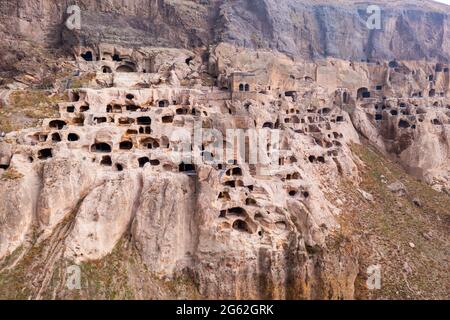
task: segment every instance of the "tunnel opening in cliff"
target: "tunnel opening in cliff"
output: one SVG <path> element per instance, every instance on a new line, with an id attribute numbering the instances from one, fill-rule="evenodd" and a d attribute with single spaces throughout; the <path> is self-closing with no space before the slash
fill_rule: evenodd
<path id="1" fill-rule="evenodd" d="M 116 70 L 116 72 L 121 73 L 131 73 L 135 72 L 135 71 L 134 67 L 133 67 L 129 65 L 121 65 L 123 66 L 119 66 Z"/>
<path id="2" fill-rule="evenodd" d="M 135 120 L 132 118 L 124 117 L 122 117 L 118 119 L 119 126 L 120 125 L 129 125 L 133 124 Z"/>
<path id="3" fill-rule="evenodd" d="M 151 118 L 149 117 L 138 117 L 137 120 L 137 124 L 140 125 L 145 125 L 143 126 L 151 125 Z"/>
<path id="4" fill-rule="evenodd" d="M 112 161 L 110 156 L 103 156 L 101 162 L 99 163 L 103 166 L 112 166 Z"/>
<path id="5" fill-rule="evenodd" d="M 168 124 L 166 123 L 172 123 L 174 119 L 174 117 L 169 115 L 170 116 L 166 116 L 162 117 L 162 123 Z"/>
<path id="6" fill-rule="evenodd" d="M 263 124 L 263 128 L 273 129 L 274 127 L 274 126 L 272 122 L 266 122 Z"/>
<path id="7" fill-rule="evenodd" d="M 131 150 L 133 148 L 133 144 L 132 141 L 128 140 L 120 142 L 119 147 L 119 149 L 124 150 Z"/>
<path id="8" fill-rule="evenodd" d="M 61 137 L 59 133 L 56 132 L 52 134 L 52 142 L 61 142 Z"/>
<path id="9" fill-rule="evenodd" d="M 146 138 L 141 141 L 141 145 L 146 148 L 149 149 L 156 149 L 160 147 L 160 145 L 158 141 L 156 139 L 149 137 L 150 138 Z"/>
<path id="10" fill-rule="evenodd" d="M 408 128 L 410 127 L 410 123 L 408 121 L 404 120 L 400 120 L 398 125 L 400 129 L 401 128 Z"/>
<path id="11" fill-rule="evenodd" d="M 245 217 L 247 214 L 246 210 L 240 207 L 234 207 L 229 209 L 228 210 L 228 215 L 235 216 L 240 216 Z"/>
<path id="12" fill-rule="evenodd" d="M 2 159 L 0 163 L 0 169 L 7 170 L 10 166 L 10 159 Z"/>
<path id="13" fill-rule="evenodd" d="M 139 106 L 135 105 L 127 105 L 126 108 L 127 111 L 131 112 L 135 112 L 139 110 L 140 108 Z"/>
<path id="14" fill-rule="evenodd" d="M 46 159 L 54 157 L 53 156 L 52 151 L 53 150 L 49 148 L 45 148 L 38 151 L 38 159 L 42 160 L 46 160 Z"/>
<path id="15" fill-rule="evenodd" d="M 160 100 L 159 102 L 158 100 L 158 105 L 160 108 L 164 108 L 169 106 L 169 101 L 167 100 Z"/>
<path id="16" fill-rule="evenodd" d="M 388 65 L 390 68 L 397 68 L 399 65 L 397 61 L 393 60 L 394 61 L 390 61 Z"/>
<path id="17" fill-rule="evenodd" d="M 92 51 L 86 51 L 86 52 L 81 54 L 81 56 L 85 61 L 89 61 L 89 62 L 93 61 L 93 56 Z"/>
<path id="18" fill-rule="evenodd" d="M 235 221 L 234 222 L 232 226 L 233 228 L 234 229 L 241 232 L 251 233 L 248 225 L 244 220 L 238 219 Z"/>
<path id="19" fill-rule="evenodd" d="M 232 200 L 231 199 L 229 192 L 225 191 L 223 191 L 219 193 L 218 198 L 218 199 L 222 199 L 226 201 Z"/>
<path id="20" fill-rule="evenodd" d="M 180 165 L 179 163 L 179 172 L 191 173 L 195 173 L 196 171 L 195 165 L 191 164 L 185 164 L 183 161 Z"/>
<path id="21" fill-rule="evenodd" d="M 144 164 L 150 163 L 150 159 L 147 157 L 142 157 L 138 159 L 139 167 L 143 168 L 146 165 Z"/>
<path id="22" fill-rule="evenodd" d="M 112 60 L 117 62 L 121 62 L 123 60 L 121 59 L 119 54 L 115 54 L 112 56 Z"/>
<path id="23" fill-rule="evenodd" d="M 68 141 L 72 142 L 77 141 L 79 140 L 79 136 L 78 135 L 74 133 L 70 133 L 68 136 Z"/>
<path id="24" fill-rule="evenodd" d="M 358 99 L 369 98 L 371 97 L 371 94 L 367 87 L 362 87 L 357 90 L 357 97 Z"/>
<path id="25" fill-rule="evenodd" d="M 66 125 L 66 122 L 62 120 L 52 120 L 51 122 L 50 120 L 49 126 L 50 128 L 54 128 L 60 130 Z"/>
<path id="26" fill-rule="evenodd" d="M 91 146 L 91 152 L 104 153 L 108 153 L 112 151 L 112 150 L 111 146 L 107 143 L 96 143 Z"/>
<path id="27" fill-rule="evenodd" d="M 105 117 L 95 117 L 94 120 L 97 124 L 107 123 L 105 122 L 107 122 L 107 118 Z"/>
<path id="28" fill-rule="evenodd" d="M 150 160 L 150 164 L 153 166 L 159 166 L 161 164 L 160 160 L 156 159 L 152 159 L 154 160 Z"/>
<path id="29" fill-rule="evenodd" d="M 102 73 L 112 73 L 112 69 L 108 66 L 103 66 L 102 69 Z"/>

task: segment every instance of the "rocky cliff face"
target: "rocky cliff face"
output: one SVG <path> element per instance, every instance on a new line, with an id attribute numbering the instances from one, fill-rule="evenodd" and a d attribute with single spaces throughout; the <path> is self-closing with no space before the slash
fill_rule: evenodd
<path id="1" fill-rule="evenodd" d="M 450 181 L 450 131 L 448 7 L 427 2 L 404 9 L 408 1 L 383 3 L 383 30 L 370 32 L 365 27 L 365 3 L 307 1 L 139 1 L 81 1 L 83 30 L 70 32 L 61 25 L 67 3 L 48 1 L 26 2 L 5 1 L 0 29 L 13 49 L 3 50 L 3 78 L 1 131 L 7 132 L 0 140 L 0 298 L 171 298 L 262 299 L 440 298 L 448 295 L 444 284 L 448 226 Z M 367 267 L 379 264 L 383 271 L 383 288 L 367 290 Z M 81 287 L 72 291 L 67 285 L 73 265 L 81 269 Z M 20 130 L 5 120 L 23 119 Z M 38 126 L 28 118 L 40 118 Z M 47 110 L 36 115 L 30 110 Z M 51 49 L 62 45 L 65 51 Z"/>

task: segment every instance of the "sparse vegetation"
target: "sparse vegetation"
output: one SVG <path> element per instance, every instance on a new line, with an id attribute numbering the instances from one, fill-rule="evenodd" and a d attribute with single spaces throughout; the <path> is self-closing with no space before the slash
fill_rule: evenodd
<path id="1" fill-rule="evenodd" d="M 385 158 L 371 147 L 354 145 L 353 152 L 364 161 L 365 167 L 359 167 L 363 178 L 361 188 L 375 196 L 375 202 L 365 200 L 349 180 L 342 182 L 340 199 L 344 199 L 345 214 L 341 215 L 342 234 L 330 238 L 330 244 L 338 245 L 343 237 L 352 239 L 353 245 L 357 247 L 359 253 L 360 273 L 356 285 L 356 297 L 362 299 L 448 299 L 448 257 L 445 248 L 449 248 L 448 237 L 450 210 L 450 197 L 434 190 L 426 184 L 408 175 L 398 164 Z M 365 283 L 367 276 L 367 266 L 381 264 L 382 272 L 382 288 L 378 290 L 368 290 Z M 408 195 L 400 196 L 388 190 L 387 185 L 399 180 L 407 187 Z M 423 204 L 419 208 L 414 202 L 415 197 Z"/>
<path id="2" fill-rule="evenodd" d="M 22 178 L 23 176 L 21 173 L 14 169 L 12 168 L 10 168 L 4 172 L 3 173 L 1 176 L 1 179 L 4 180 L 16 180 Z"/>
<path id="3" fill-rule="evenodd" d="M 47 241 L 31 248 L 12 269 L 5 269 L 24 249 L 22 247 L 4 259 L 0 266 L 0 299 L 28 299 L 36 296 L 37 292 L 36 283 L 36 275 L 46 272 L 51 272 L 51 279 L 43 291 L 42 298 L 47 299 L 95 299 L 118 300 L 141 299 L 145 297 L 176 299 L 174 298 L 198 299 L 199 295 L 196 286 L 190 277 L 181 274 L 173 279 L 164 279 L 155 274 L 150 273 L 139 259 L 138 255 L 127 245 L 126 240 L 122 240 L 116 246 L 112 253 L 100 260 L 81 263 L 79 266 L 81 271 L 81 289 L 68 289 L 66 285 L 67 279 L 67 267 L 76 264 L 72 261 L 60 257 L 51 270 L 45 270 L 45 262 L 49 253 L 45 250 L 51 244 Z"/>
<path id="4" fill-rule="evenodd" d="M 95 80 L 96 74 L 91 72 L 92 73 L 86 73 L 78 77 L 73 77 L 71 82 L 70 87 L 72 89 L 77 89 L 87 87 L 91 86 L 90 85 L 91 81 Z"/>
<path id="5" fill-rule="evenodd" d="M 66 94 L 51 94 L 50 92 L 41 90 L 33 90 L 31 91 L 17 91 L 12 93 L 9 98 L 10 104 L 0 109 L 0 131 L 9 132 L 19 130 L 24 128 L 37 126 L 43 118 L 49 118 L 58 116 L 58 111 L 56 107 L 57 102 L 68 101 L 68 98 Z"/>

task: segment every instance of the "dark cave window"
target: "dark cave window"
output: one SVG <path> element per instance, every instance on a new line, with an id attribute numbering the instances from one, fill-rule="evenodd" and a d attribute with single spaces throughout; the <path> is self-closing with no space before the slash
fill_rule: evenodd
<path id="1" fill-rule="evenodd" d="M 50 121 L 49 126 L 50 128 L 54 128 L 60 130 L 66 125 L 66 122 L 61 120 L 52 120 L 54 121 Z"/>
<path id="2" fill-rule="evenodd" d="M 104 166 L 112 166 L 112 161 L 110 156 L 103 156 L 101 161 L 100 164 Z"/>
<path id="3" fill-rule="evenodd" d="M 91 146 L 91 151 L 94 152 L 102 152 L 107 153 L 111 152 L 112 149 L 110 145 L 106 143 L 96 143 Z"/>
<path id="4" fill-rule="evenodd" d="M 74 142 L 72 141 L 77 141 L 79 140 L 79 136 L 78 135 L 74 133 L 70 133 L 68 136 L 68 141 Z"/>
<path id="5" fill-rule="evenodd" d="M 139 164 L 139 168 L 140 166 L 141 168 L 145 166 L 145 164 L 150 163 L 150 159 L 147 157 L 142 157 L 138 159 Z"/>
<path id="6" fill-rule="evenodd" d="M 52 157 L 52 149 L 48 148 L 40 150 L 39 150 L 38 154 L 38 158 L 41 160 L 44 160 Z"/>

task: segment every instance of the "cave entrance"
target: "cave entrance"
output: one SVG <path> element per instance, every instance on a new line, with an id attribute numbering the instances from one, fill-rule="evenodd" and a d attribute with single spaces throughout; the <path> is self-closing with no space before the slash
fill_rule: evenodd
<path id="1" fill-rule="evenodd" d="M 142 157 L 138 159 L 139 165 L 139 167 L 143 168 L 146 165 L 144 164 L 150 163 L 150 159 L 147 157 Z"/>
<path id="2" fill-rule="evenodd" d="M 263 128 L 266 128 L 273 129 L 274 126 L 273 123 L 269 122 L 267 122 L 263 124 Z"/>
<path id="3" fill-rule="evenodd" d="M 183 161 L 179 166 L 179 172 L 184 172 L 188 174 L 194 174 L 196 173 L 196 169 L 194 165 L 192 164 L 185 164 Z"/>
<path id="4" fill-rule="evenodd" d="M 130 150 L 133 148 L 133 144 L 132 141 L 126 140 L 127 141 L 123 141 L 119 144 L 119 148 L 122 150 Z"/>
<path id="5" fill-rule="evenodd" d="M 45 159 L 51 158 L 53 157 L 52 150 L 53 149 L 47 148 L 38 151 L 38 159 L 43 160 L 47 160 Z"/>
<path id="6" fill-rule="evenodd" d="M 160 161 L 156 159 L 152 160 L 151 159 L 150 163 L 152 166 L 156 166 L 160 165 Z"/>
<path id="7" fill-rule="evenodd" d="M 94 120 L 97 124 L 105 123 L 107 122 L 107 118 L 105 117 L 95 117 Z"/>
<path id="8" fill-rule="evenodd" d="M 244 221 L 240 219 L 234 221 L 232 228 L 238 231 L 251 233 L 247 223 Z"/>
<path id="9" fill-rule="evenodd" d="M 357 92 L 357 98 L 359 99 L 366 98 L 370 98 L 370 91 L 365 87 L 361 87 L 363 88 L 359 88 Z"/>
<path id="10" fill-rule="evenodd" d="M 61 142 L 61 137 L 59 133 L 53 133 L 52 136 L 52 141 L 55 142 Z"/>
<path id="11" fill-rule="evenodd" d="M 86 52 L 81 54 L 81 57 L 86 61 L 93 61 L 93 56 L 92 51 L 86 51 Z"/>
<path id="12" fill-rule="evenodd" d="M 112 71 L 110 67 L 108 66 L 103 66 L 102 69 L 102 73 L 112 73 Z"/>
<path id="13" fill-rule="evenodd" d="M 140 125 L 151 125 L 151 118 L 149 117 L 138 117 L 137 120 L 137 124 Z"/>
<path id="14" fill-rule="evenodd" d="M 152 138 L 147 138 L 141 141 L 141 145 L 147 148 L 148 149 L 156 149 L 160 147 L 159 143 L 156 139 Z"/>
<path id="15" fill-rule="evenodd" d="M 140 109 L 139 108 L 139 107 L 135 105 L 127 105 L 126 108 L 127 111 L 131 112 L 135 112 Z"/>
<path id="16" fill-rule="evenodd" d="M 169 101 L 167 100 L 161 100 L 158 102 L 158 106 L 161 108 L 164 108 L 169 106 Z"/>
<path id="17" fill-rule="evenodd" d="M 162 118 L 162 123 L 167 123 L 165 124 L 169 123 L 172 123 L 174 118 L 173 116 L 165 116 L 163 117 Z"/>
<path id="18" fill-rule="evenodd" d="M 110 156 L 103 156 L 101 161 L 100 164 L 104 166 L 112 166 L 112 161 Z"/>
<path id="19" fill-rule="evenodd" d="M 54 128 L 60 130 L 66 125 L 66 122 L 61 120 L 52 120 L 51 122 L 50 120 L 49 126 L 50 128 Z"/>
<path id="20" fill-rule="evenodd" d="M 124 117 L 120 117 L 118 121 L 119 125 L 130 125 L 134 123 L 134 119 L 132 118 Z"/>
<path id="21" fill-rule="evenodd" d="M 228 213 L 229 215 L 242 216 L 246 216 L 247 214 L 246 210 L 240 207 L 233 207 L 228 209 Z"/>
<path id="22" fill-rule="evenodd" d="M 286 97 L 295 97 L 297 92 L 295 91 L 286 91 L 285 94 Z"/>
<path id="23" fill-rule="evenodd" d="M 408 122 L 404 120 L 400 120 L 398 125 L 400 129 L 401 128 L 409 128 L 410 126 L 409 122 Z"/>
<path id="24" fill-rule="evenodd" d="M 123 109 L 122 111 L 122 106 L 118 104 L 114 105 L 112 110 L 114 114 L 115 113 L 122 113 Z"/>
<path id="25" fill-rule="evenodd" d="M 68 136 L 68 141 L 74 142 L 72 141 L 77 141 L 79 140 L 79 136 L 78 135 L 74 133 L 70 133 Z"/>
<path id="26" fill-rule="evenodd" d="M 121 65 L 123 66 L 119 66 L 116 70 L 116 72 L 121 73 L 131 73 L 135 72 L 134 68 L 128 65 Z"/>

